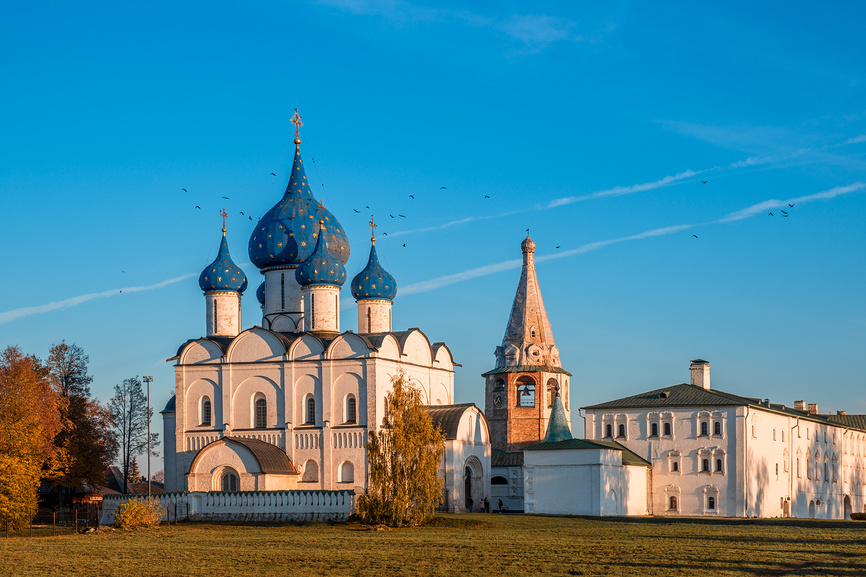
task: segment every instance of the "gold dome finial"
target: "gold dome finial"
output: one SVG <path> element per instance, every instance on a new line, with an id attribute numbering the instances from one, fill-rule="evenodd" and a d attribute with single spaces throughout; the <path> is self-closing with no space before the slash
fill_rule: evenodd
<path id="1" fill-rule="evenodd" d="M 374 223 L 374 219 L 372 214 L 369 224 L 371 227 L 371 240 L 372 244 L 375 244 L 375 228 L 378 226 Z"/>
<path id="2" fill-rule="evenodd" d="M 324 214 L 325 207 L 323 203 L 323 200 L 320 199 L 320 200 L 317 204 L 318 209 L 319 213 L 319 220 L 320 228 L 324 230 L 324 219 L 323 212 Z"/>
<path id="3" fill-rule="evenodd" d="M 228 215 L 224 207 L 220 211 L 219 215 L 220 214 L 222 218 L 222 230 L 223 236 L 225 236 L 226 230 L 226 219 Z"/>
<path id="4" fill-rule="evenodd" d="M 303 125 L 297 107 L 293 116 L 290 121 L 295 125 L 295 135 L 294 144 L 299 145 L 301 141 L 300 139 L 299 128 Z"/>

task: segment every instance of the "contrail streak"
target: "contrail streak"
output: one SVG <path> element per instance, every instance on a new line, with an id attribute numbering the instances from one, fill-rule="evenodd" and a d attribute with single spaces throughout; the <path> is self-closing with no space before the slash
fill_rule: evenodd
<path id="1" fill-rule="evenodd" d="M 91 300 L 116 296 L 124 291 L 128 293 L 154 290 L 197 276 L 197 272 L 169 279 L 149 286 L 127 287 L 82 295 L 37 306 L 20 308 L 0 313 L 0 325 L 22 318 L 34 315 L 41 314 L 61 309 L 73 307 Z"/>

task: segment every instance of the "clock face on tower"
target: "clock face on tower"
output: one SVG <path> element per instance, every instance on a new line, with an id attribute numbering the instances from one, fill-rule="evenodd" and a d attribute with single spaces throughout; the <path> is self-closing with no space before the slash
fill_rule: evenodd
<path id="1" fill-rule="evenodd" d="M 503 396 L 502 394 L 498 394 L 494 397 L 493 402 L 493 404 L 495 408 L 499 408 L 502 406 L 503 402 Z"/>

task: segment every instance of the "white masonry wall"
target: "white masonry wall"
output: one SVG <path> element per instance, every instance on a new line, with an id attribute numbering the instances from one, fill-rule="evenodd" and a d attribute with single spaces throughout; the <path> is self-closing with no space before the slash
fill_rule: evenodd
<path id="1" fill-rule="evenodd" d="M 339 303 L 340 287 L 325 285 L 316 285 L 302 288 L 304 304 L 303 322 L 297 330 L 310 331 L 334 331 L 339 332 L 340 322 L 340 312 Z"/>
<path id="2" fill-rule="evenodd" d="M 206 326 L 208 336 L 235 336 L 239 334 L 241 323 L 241 296 L 238 292 L 227 291 L 223 292 L 205 292 L 207 321 Z"/>
<path id="3" fill-rule="evenodd" d="M 385 300 L 361 300 L 357 302 L 358 312 L 358 334 L 388 332 L 392 331 L 391 316 L 392 302 Z"/>

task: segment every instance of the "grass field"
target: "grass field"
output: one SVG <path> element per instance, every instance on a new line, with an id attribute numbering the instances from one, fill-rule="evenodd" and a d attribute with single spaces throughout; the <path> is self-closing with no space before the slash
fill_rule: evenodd
<path id="1" fill-rule="evenodd" d="M 566 518 L 501 515 L 439 515 L 430 527 L 378 531 L 359 524 L 290 526 L 286 525 L 191 524 L 128 532 L 101 530 L 94 534 L 70 534 L 54 537 L 0 537 L 0 575 L 86 575 L 90 576 L 189 575 L 227 576 L 238 575 L 504 575 L 730 575 L 866 575 L 866 523 L 801 520 L 724 520 L 644 518 Z"/>

